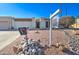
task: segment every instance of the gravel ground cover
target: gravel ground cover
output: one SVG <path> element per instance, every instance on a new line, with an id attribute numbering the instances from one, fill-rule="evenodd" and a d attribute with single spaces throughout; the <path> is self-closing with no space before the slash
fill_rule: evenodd
<path id="1" fill-rule="evenodd" d="M 45 49 L 45 54 L 48 55 L 59 55 L 68 54 L 62 51 L 62 48 L 63 50 L 62 46 L 58 47 L 56 47 L 57 44 L 61 44 L 62 45 L 67 46 L 68 41 L 69 37 L 66 36 L 63 30 L 52 30 L 52 46 L 49 48 Z M 38 40 L 40 40 L 42 45 L 44 45 L 42 46 L 48 45 L 49 33 L 49 31 L 47 30 L 38 30 L 38 33 L 37 30 L 29 30 L 27 36 L 29 39 L 33 39 L 37 41 Z M 19 37 L 13 42 L 4 48 L 0 51 L 0 54 L 4 54 L 5 56 L 5 54 L 10 55 L 16 55 L 13 50 L 13 46 L 21 43 L 23 37 L 21 36 Z"/>

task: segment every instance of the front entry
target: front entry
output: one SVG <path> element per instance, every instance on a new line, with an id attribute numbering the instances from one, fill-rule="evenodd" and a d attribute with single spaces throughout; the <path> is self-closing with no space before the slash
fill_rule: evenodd
<path id="1" fill-rule="evenodd" d="M 47 20 L 46 22 L 46 28 L 50 27 L 49 26 L 49 22 Z"/>
<path id="2" fill-rule="evenodd" d="M 40 28 L 40 22 L 36 22 L 36 28 Z"/>

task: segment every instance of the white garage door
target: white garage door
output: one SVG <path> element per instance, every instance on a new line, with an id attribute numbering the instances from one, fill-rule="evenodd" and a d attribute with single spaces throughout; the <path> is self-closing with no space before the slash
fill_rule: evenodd
<path id="1" fill-rule="evenodd" d="M 9 29 L 9 22 L 7 21 L 0 21 L 0 30 L 5 30 Z"/>
<path id="2" fill-rule="evenodd" d="M 32 27 L 32 23 L 30 22 L 15 22 L 16 26 L 16 30 L 17 29 L 20 27 L 27 27 L 31 28 Z"/>

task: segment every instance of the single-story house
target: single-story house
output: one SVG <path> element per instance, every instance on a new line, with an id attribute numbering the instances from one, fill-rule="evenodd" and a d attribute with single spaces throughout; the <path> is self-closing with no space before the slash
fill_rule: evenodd
<path id="1" fill-rule="evenodd" d="M 34 18 L 35 17 L 31 18 L 18 18 L 7 16 L 1 16 L 0 19 L 0 30 L 10 30 L 15 29 L 16 30 L 20 27 L 28 27 L 30 29 L 48 29 L 49 27 L 49 23 L 50 23 L 48 18 L 44 18 L 42 17 L 38 19 Z M 56 23 L 56 22 L 55 21 L 55 23 Z M 53 25 L 52 24 L 52 26 L 53 26 Z"/>
<path id="2" fill-rule="evenodd" d="M 36 28 L 41 29 L 45 29 L 49 27 L 49 20 L 45 18 L 35 19 L 34 17 L 32 18 L 16 18 L 8 16 L 1 16 L 0 19 L 0 30 L 5 30 L 18 29 L 20 27 L 29 27 L 29 29 L 38 29 Z"/>

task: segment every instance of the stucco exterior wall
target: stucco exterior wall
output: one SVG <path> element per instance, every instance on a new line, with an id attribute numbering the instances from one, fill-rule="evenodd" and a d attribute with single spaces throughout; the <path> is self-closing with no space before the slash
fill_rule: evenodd
<path id="1" fill-rule="evenodd" d="M 46 22 L 42 21 L 44 22 L 40 22 L 40 29 L 45 29 L 46 27 Z"/>

